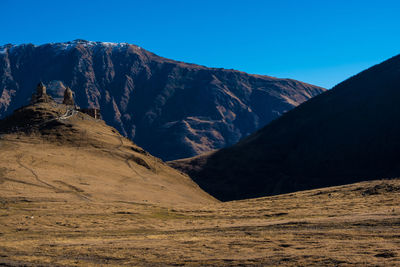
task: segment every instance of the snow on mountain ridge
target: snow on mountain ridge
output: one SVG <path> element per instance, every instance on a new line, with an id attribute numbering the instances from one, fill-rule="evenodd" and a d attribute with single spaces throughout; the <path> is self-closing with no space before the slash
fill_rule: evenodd
<path id="1" fill-rule="evenodd" d="M 63 50 L 68 50 L 74 48 L 79 45 L 88 48 L 92 49 L 101 47 L 110 48 L 120 48 L 129 46 L 132 44 L 124 43 L 103 42 L 88 41 L 79 39 L 76 40 L 67 42 L 54 43 L 50 43 L 50 45 L 52 45 Z M 47 45 L 49 44 L 45 44 L 43 45 Z"/>
<path id="2" fill-rule="evenodd" d="M 123 42 L 123 43 L 108 42 L 90 41 L 80 39 L 76 39 L 76 40 L 65 42 L 55 42 L 38 45 L 32 44 L 31 43 L 27 44 L 20 44 L 18 45 L 14 44 L 10 44 L 0 45 L 0 54 L 4 54 L 8 53 L 13 52 L 15 48 L 23 47 L 27 45 L 30 45 L 36 48 L 36 47 L 40 47 L 51 46 L 61 50 L 66 51 L 76 47 L 77 45 L 81 45 L 81 46 L 93 49 L 94 48 L 104 47 L 105 48 L 121 48 L 131 46 L 133 46 L 139 49 L 141 49 L 140 47 L 136 45 Z"/>

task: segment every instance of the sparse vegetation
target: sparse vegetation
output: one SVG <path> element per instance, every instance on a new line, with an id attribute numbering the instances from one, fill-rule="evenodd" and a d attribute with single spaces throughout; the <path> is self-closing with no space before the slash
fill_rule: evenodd
<path id="1" fill-rule="evenodd" d="M 400 199 L 396 191 L 386 190 L 370 195 L 362 194 L 377 187 L 396 188 L 400 186 L 400 179 L 375 181 L 255 199 L 203 205 L 176 205 L 172 208 L 131 203 L 111 202 L 88 202 L 81 200 L 56 201 L 44 198 L 23 198 L 2 196 L 0 200 L 0 264 L 15 266 L 24 264 L 77 266 L 166 265 L 273 265 L 306 266 L 315 265 L 346 266 L 350 265 L 395 266 L 400 265 Z"/>

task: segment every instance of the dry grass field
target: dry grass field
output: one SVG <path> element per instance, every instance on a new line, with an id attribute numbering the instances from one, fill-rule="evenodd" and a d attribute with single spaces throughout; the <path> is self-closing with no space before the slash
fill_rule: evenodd
<path id="1" fill-rule="evenodd" d="M 161 161 L 153 157 L 106 125 L 80 113 L 65 119 L 55 119 L 65 112 L 60 108 L 53 109 L 45 103 L 27 108 L 26 113 L 35 115 L 29 121 L 39 118 L 37 124 L 31 127 L 38 130 L 28 134 L 19 132 L 2 135 L 0 139 L 0 266 L 162 266 L 195 265 L 233 266 L 237 265 L 304 266 L 345 266 L 349 265 L 400 266 L 400 179 L 382 180 L 247 200 L 221 203 L 204 192 L 187 176 L 169 167 Z M 48 123 L 41 122 L 41 118 L 48 118 Z"/>
<path id="2" fill-rule="evenodd" d="M 104 202 L 100 201 L 90 202 L 80 199 L 60 201 L 42 197 L 1 197 L 0 222 L 0 263 L 7 266 L 37 266 L 91 266 L 108 265 L 112 266 L 131 265 L 145 266 L 186 265 L 234 265 L 343 266 L 353 265 L 364 266 L 400 266 L 400 179 L 367 182 L 256 199 L 221 203 L 164 206 L 125 201 Z"/>

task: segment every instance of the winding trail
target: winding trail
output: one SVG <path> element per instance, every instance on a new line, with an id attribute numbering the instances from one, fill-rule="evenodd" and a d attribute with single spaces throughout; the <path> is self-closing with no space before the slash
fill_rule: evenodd
<path id="1" fill-rule="evenodd" d="M 74 108 L 67 108 L 67 109 L 66 113 L 61 116 L 55 119 L 61 120 L 65 120 L 77 114 L 79 112 Z"/>
<path id="2" fill-rule="evenodd" d="M 39 183 L 43 184 L 47 188 L 53 190 L 57 193 L 71 193 L 80 198 L 87 201 L 91 201 L 91 199 L 84 195 L 80 191 L 80 190 L 73 186 L 61 181 L 61 183 L 62 184 L 67 187 L 71 189 L 72 190 L 65 190 L 54 186 L 40 179 L 37 173 L 31 168 L 22 163 L 21 161 L 23 157 L 23 154 L 19 154 L 16 158 L 16 162 L 23 168 L 29 171 Z M 9 179 L 7 179 L 11 181 L 13 180 Z M 39 185 L 34 185 L 37 186 L 41 186 Z M 56 182 L 60 182 L 60 181 L 56 181 Z M 31 183 L 26 183 L 29 184 Z"/>
<path id="3" fill-rule="evenodd" d="M 30 172 L 35 178 L 38 182 L 45 185 L 49 188 L 56 191 L 56 192 L 60 192 L 60 189 L 52 185 L 47 183 L 39 178 L 39 177 L 35 171 L 22 163 L 21 160 L 23 156 L 23 154 L 18 154 L 16 158 L 16 162 L 22 167 Z"/>
<path id="4" fill-rule="evenodd" d="M 130 163 L 129 161 L 130 159 L 129 157 L 125 159 L 125 162 L 128 166 L 137 176 L 141 177 L 144 181 L 148 181 L 148 179 L 140 174 L 139 173 Z M 118 150 L 122 153 L 124 153 L 121 148 L 124 146 L 122 145 L 124 145 L 122 136 L 119 135 L 118 138 L 120 142 L 120 144 L 115 148 Z"/>

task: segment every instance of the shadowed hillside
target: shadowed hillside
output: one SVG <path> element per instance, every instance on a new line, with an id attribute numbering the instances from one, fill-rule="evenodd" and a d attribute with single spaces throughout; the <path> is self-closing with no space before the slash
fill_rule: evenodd
<path id="1" fill-rule="evenodd" d="M 152 154 L 165 160 L 169 160 L 193 156 L 212 150 L 232 145 L 292 108 L 325 90 L 326 89 L 289 79 L 279 79 L 266 76 L 246 74 L 238 71 L 212 68 L 175 61 L 160 57 L 137 46 L 124 43 L 93 42 L 81 40 L 71 42 L 46 44 L 38 46 L 30 44 L 0 46 L 0 118 L 10 114 L 15 109 L 26 104 L 30 97 L 31 90 L 39 78 L 52 89 L 53 97 L 59 97 L 57 87 L 61 82 L 75 91 L 75 99 L 78 105 L 96 107 L 101 109 L 103 120 Z"/>
<path id="2" fill-rule="evenodd" d="M 349 183 L 362 180 L 400 176 L 400 163 L 398 157 L 400 149 L 400 125 L 398 121 L 400 114 L 400 56 L 396 56 L 357 75 L 343 82 L 332 89 L 304 103 L 232 147 L 202 156 L 189 159 L 172 162 L 171 165 L 188 173 L 201 187 L 214 196 L 222 200 L 238 199 L 283 193 L 312 188 Z"/>

